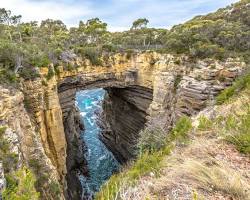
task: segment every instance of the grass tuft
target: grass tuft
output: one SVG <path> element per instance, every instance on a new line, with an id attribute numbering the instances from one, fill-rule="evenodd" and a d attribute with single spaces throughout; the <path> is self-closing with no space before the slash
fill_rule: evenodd
<path id="1" fill-rule="evenodd" d="M 230 98 L 240 93 L 240 91 L 244 90 L 245 89 L 250 89 L 250 73 L 248 73 L 248 74 L 236 80 L 231 87 L 229 87 L 221 92 L 217 97 L 216 100 L 217 105 L 220 105 L 227 102 Z"/>
<path id="2" fill-rule="evenodd" d="M 194 179 L 198 182 L 200 188 L 202 188 L 211 192 L 212 191 L 221 191 L 227 194 L 236 199 L 246 200 L 250 198 L 249 193 L 246 191 L 249 191 L 249 187 L 248 183 L 242 180 L 240 175 L 226 166 L 223 165 L 212 160 L 211 161 L 210 163 L 215 163 L 212 165 L 204 164 L 194 160 L 188 160 L 183 167 L 186 174 Z"/>
<path id="3" fill-rule="evenodd" d="M 199 118 L 199 122 L 198 129 L 202 131 L 210 130 L 212 128 L 213 124 L 213 122 L 211 120 L 204 116 L 202 116 Z"/>

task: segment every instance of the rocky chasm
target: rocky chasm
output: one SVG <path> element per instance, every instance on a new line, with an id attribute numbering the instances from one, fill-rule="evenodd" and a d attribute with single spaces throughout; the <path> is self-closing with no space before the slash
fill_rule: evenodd
<path id="1" fill-rule="evenodd" d="M 81 122 L 79 112 L 75 105 L 76 93 L 82 90 L 98 88 L 103 88 L 107 91 L 103 103 L 103 112 L 100 117 L 105 123 L 101 124 L 102 130 L 101 139 L 108 149 L 113 153 L 117 160 L 123 163 L 133 157 L 133 148 L 140 130 L 149 123 L 157 122 L 168 131 L 181 115 L 193 115 L 209 105 L 217 94 L 232 83 L 235 78 L 244 72 L 245 64 L 238 59 L 229 59 L 225 61 L 203 60 L 193 61 L 187 57 L 179 57 L 171 55 L 148 52 L 146 53 L 138 53 L 131 56 L 124 54 L 116 54 L 103 61 L 103 66 L 94 66 L 87 60 L 77 59 L 71 62 L 77 63 L 79 67 L 69 71 L 59 66 L 57 74 L 50 79 L 46 79 L 48 68 L 41 68 L 41 78 L 23 81 L 21 89 L 15 89 L 8 86 L 1 86 L 0 111 L 0 124 L 7 127 L 5 136 L 14 143 L 12 150 L 18 153 L 18 162 L 28 164 L 36 173 L 37 178 L 46 177 L 46 183 L 56 182 L 60 187 L 59 199 L 82 199 L 82 188 L 78 179 L 79 173 L 84 175 L 88 173 L 86 160 L 84 156 L 85 144 L 81 142 L 80 134 L 85 128 Z M 29 164 L 31 159 L 37 161 L 41 170 L 37 171 L 35 166 Z M 49 195 L 50 191 L 42 188 L 37 188 L 42 194 Z"/>

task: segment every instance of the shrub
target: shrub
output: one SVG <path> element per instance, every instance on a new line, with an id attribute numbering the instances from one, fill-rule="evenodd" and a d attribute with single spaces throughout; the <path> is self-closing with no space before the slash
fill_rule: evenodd
<path id="1" fill-rule="evenodd" d="M 169 140 L 172 141 L 185 141 L 187 138 L 187 134 L 192 128 L 192 123 L 190 118 L 186 116 L 184 116 L 180 118 L 177 122 L 175 126 L 172 130 L 170 134 Z"/>
<path id="2" fill-rule="evenodd" d="M 226 140 L 235 145 L 238 150 L 243 153 L 250 155 L 250 106 L 249 104 L 247 109 L 248 109 L 246 114 L 241 116 L 237 116 L 237 119 L 232 117 L 229 118 L 226 123 L 226 126 L 227 130 L 232 134 L 227 135 Z"/>
<path id="3" fill-rule="evenodd" d="M 50 80 L 55 74 L 55 73 L 52 67 L 49 67 L 47 76 L 46 77 L 47 80 Z"/>
<path id="4" fill-rule="evenodd" d="M 213 125 L 213 122 L 206 117 L 205 116 L 201 116 L 199 119 L 199 122 L 198 129 L 203 131 L 211 129 Z"/>
<path id="5" fill-rule="evenodd" d="M 7 186 L 5 190 L 4 190 L 2 194 L 3 200 L 38 200 L 39 198 L 39 194 L 35 189 L 34 185 L 35 181 L 35 178 L 31 171 L 27 168 L 25 166 L 14 173 L 12 176 L 8 176 L 7 181 Z"/>
<path id="6" fill-rule="evenodd" d="M 39 77 L 40 77 L 40 75 L 37 70 L 33 67 L 26 67 L 22 68 L 19 72 L 19 74 L 23 79 L 28 80 L 33 80 Z"/>
<path id="7" fill-rule="evenodd" d="M 0 83 L 15 83 L 17 80 L 16 74 L 12 71 L 7 69 L 1 69 L 0 67 Z"/>
<path id="8" fill-rule="evenodd" d="M 102 63 L 100 59 L 101 55 L 98 49 L 99 48 L 93 47 L 87 47 L 83 48 L 79 48 L 78 50 L 78 54 L 79 53 L 84 57 L 90 60 L 90 62 L 94 65 L 102 65 Z"/>
<path id="9" fill-rule="evenodd" d="M 182 76 L 181 75 L 177 75 L 174 80 L 174 91 L 176 92 L 180 83 L 182 79 Z"/>
<path id="10" fill-rule="evenodd" d="M 105 44 L 102 46 L 102 50 L 109 52 L 116 52 L 117 51 L 117 47 L 111 44 Z"/>
<path id="11" fill-rule="evenodd" d="M 166 139 L 165 141 L 166 135 L 166 133 L 159 127 L 148 127 L 141 131 L 139 135 L 138 148 L 140 151 L 141 152 L 147 151 L 152 152 L 156 151 L 160 149 L 166 145 Z"/>
<path id="12" fill-rule="evenodd" d="M 8 127 L 2 126 L 4 127 L 0 127 L 0 139 L 2 137 L 5 132 L 7 128 Z"/>
<path id="13" fill-rule="evenodd" d="M 220 93 L 216 98 L 216 102 L 219 106 L 220 105 L 226 102 L 233 96 L 237 94 L 244 89 L 249 88 L 250 88 L 250 73 L 248 73 L 248 74 L 242 77 L 237 79 L 233 84 L 231 87 L 229 87 Z"/>
<path id="14" fill-rule="evenodd" d="M 43 54 L 37 54 L 36 56 L 29 58 L 27 59 L 29 59 L 28 64 L 32 65 L 34 67 L 47 67 L 51 62 L 46 54 L 42 53 Z"/>

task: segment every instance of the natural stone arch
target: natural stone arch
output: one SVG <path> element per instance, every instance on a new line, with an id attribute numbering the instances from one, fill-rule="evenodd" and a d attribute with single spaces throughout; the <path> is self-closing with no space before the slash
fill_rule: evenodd
<path id="1" fill-rule="evenodd" d="M 129 86 L 133 86 L 137 84 L 137 71 L 135 70 L 127 70 L 124 72 L 120 73 L 106 72 L 98 74 L 92 73 L 80 73 L 72 76 L 66 77 L 65 78 L 58 81 L 58 94 L 64 118 L 65 117 L 75 103 L 75 96 L 77 91 L 90 89 L 101 88 L 108 88 L 112 87 L 117 88 L 124 88 Z"/>
<path id="2" fill-rule="evenodd" d="M 87 170 L 83 170 L 87 165 L 83 152 L 84 146 L 80 138 L 80 131 L 82 128 L 79 112 L 75 106 L 75 100 L 77 91 L 99 88 L 104 88 L 109 95 L 105 95 L 105 101 L 109 101 L 109 103 L 112 107 L 104 105 L 104 113 L 109 113 L 102 116 L 108 120 L 110 120 L 105 127 L 103 125 L 103 135 L 108 136 L 110 137 L 101 137 L 106 146 L 113 152 L 115 156 L 120 162 L 124 162 L 132 157 L 132 145 L 131 140 L 135 141 L 136 136 L 143 127 L 146 121 L 147 110 L 152 100 L 152 90 L 148 88 L 139 85 L 137 78 L 138 78 L 138 70 L 129 68 L 123 71 L 117 72 L 87 73 L 76 73 L 60 78 L 57 82 L 57 91 L 61 109 L 65 135 L 67 143 L 67 174 L 68 192 L 70 197 L 75 196 L 73 192 L 79 192 L 78 197 L 80 194 L 81 189 L 77 180 L 76 172 L 77 173 L 85 174 Z M 112 114 L 118 121 L 109 118 Z M 115 128 L 115 124 L 119 124 L 121 125 Z M 117 97 L 117 91 L 121 92 Z M 142 100 L 147 96 L 148 96 L 147 100 Z M 122 130 L 127 130 L 125 134 Z M 119 120 L 117 116 L 121 117 Z"/>
<path id="3" fill-rule="evenodd" d="M 41 69 L 42 78 L 31 81 L 24 82 L 23 92 L 25 93 L 25 97 L 29 102 L 31 110 L 30 114 L 33 115 L 37 128 L 40 133 L 45 152 L 50 159 L 57 170 L 59 179 L 63 186 L 64 182 L 65 173 L 71 173 L 65 168 L 66 148 L 70 143 L 66 143 L 63 120 L 69 113 L 74 122 L 78 120 L 74 116 L 74 98 L 77 90 L 100 87 L 109 88 L 119 88 L 114 94 L 118 91 L 126 91 L 131 89 L 136 90 L 136 88 L 150 90 L 152 94 L 152 101 L 147 112 L 149 119 L 156 119 L 157 122 L 163 122 L 163 126 L 169 130 L 174 122 L 183 114 L 192 115 L 205 108 L 208 102 L 217 94 L 227 86 L 230 85 L 235 78 L 244 71 L 245 64 L 236 59 L 228 59 L 226 62 L 210 60 L 193 62 L 186 57 L 180 57 L 171 55 L 152 53 L 148 52 L 134 55 L 129 59 L 125 55 L 117 54 L 109 57 L 108 61 L 102 66 L 94 66 L 87 62 L 78 63 L 80 67 L 76 68 L 71 71 L 63 69 L 63 67 L 57 68 L 57 75 L 53 77 L 44 84 L 42 80 L 45 79 L 48 72 L 48 68 Z M 178 81 L 177 77 L 180 77 Z"/>

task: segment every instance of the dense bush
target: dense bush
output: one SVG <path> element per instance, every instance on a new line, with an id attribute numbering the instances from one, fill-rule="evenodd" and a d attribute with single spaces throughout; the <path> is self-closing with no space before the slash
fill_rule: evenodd
<path id="1" fill-rule="evenodd" d="M 77 53 L 86 58 L 94 65 L 100 65 L 102 64 L 100 59 L 101 53 L 100 55 L 100 50 L 98 48 L 94 47 L 83 47 L 85 48 L 81 47 L 83 48 L 78 48 Z"/>
<path id="2" fill-rule="evenodd" d="M 19 72 L 20 77 L 21 77 L 26 80 L 32 80 L 41 76 L 39 75 L 38 71 L 34 68 L 30 67 L 24 67 L 26 68 L 22 68 Z"/>

